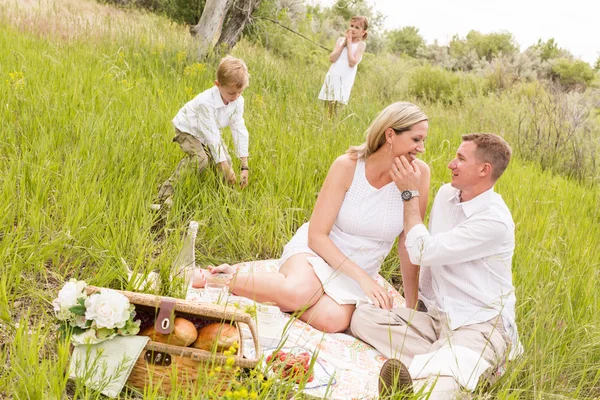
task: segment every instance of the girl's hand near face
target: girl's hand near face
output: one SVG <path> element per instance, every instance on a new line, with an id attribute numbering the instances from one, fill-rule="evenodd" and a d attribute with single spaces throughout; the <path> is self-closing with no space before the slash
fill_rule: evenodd
<path id="1" fill-rule="evenodd" d="M 345 34 L 345 44 L 348 45 L 352 43 L 352 33 L 350 29 L 348 29 Z"/>

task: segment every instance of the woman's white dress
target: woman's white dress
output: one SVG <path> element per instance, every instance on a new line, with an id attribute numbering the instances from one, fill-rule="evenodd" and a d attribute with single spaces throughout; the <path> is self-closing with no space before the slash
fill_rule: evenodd
<path id="1" fill-rule="evenodd" d="M 403 203 L 399 191 L 393 182 L 379 189 L 372 187 L 366 179 L 364 160 L 358 160 L 352 183 L 344 198 L 343 202 L 329 236 L 342 253 L 374 278 L 380 270 L 382 264 L 392 247 L 395 239 L 403 231 Z M 370 301 L 356 281 L 337 270 L 338 265 L 330 266 L 308 246 L 308 231 L 309 223 L 304 223 L 283 250 L 283 254 L 279 261 L 280 266 L 293 255 L 301 253 L 309 253 L 315 256 L 308 259 L 316 274 L 323 284 L 325 292 L 339 304 L 361 304 Z"/>
<path id="2" fill-rule="evenodd" d="M 348 49 L 345 47 L 336 61 L 331 66 L 326 76 L 318 98 L 322 100 L 339 102 L 344 104 L 348 103 L 351 91 L 356 75 L 358 63 L 360 63 L 361 59 L 352 67 L 349 66 L 348 61 Z M 355 53 L 360 42 L 355 43 L 351 43 L 351 51 Z"/>

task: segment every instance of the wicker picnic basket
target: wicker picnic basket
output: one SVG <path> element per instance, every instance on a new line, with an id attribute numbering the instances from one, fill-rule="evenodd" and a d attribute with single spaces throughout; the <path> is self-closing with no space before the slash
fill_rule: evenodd
<path id="1" fill-rule="evenodd" d="M 174 316 L 196 318 L 200 317 L 207 321 L 231 324 L 237 328 L 240 338 L 243 338 L 240 325 L 247 325 L 253 341 L 256 357 L 253 359 L 243 358 L 243 339 L 240 341 L 237 355 L 233 356 L 233 365 L 226 366 L 232 357 L 190 347 L 184 347 L 149 341 L 136 362 L 127 381 L 127 385 L 142 390 L 151 383 L 154 387 L 159 386 L 163 393 L 168 394 L 172 391 L 171 382 L 175 377 L 178 384 L 196 386 L 210 374 L 210 386 L 218 392 L 226 390 L 228 382 L 233 378 L 236 367 L 247 369 L 256 367 L 261 356 L 261 349 L 255 324 L 251 315 L 232 306 L 193 303 L 181 299 L 126 291 L 118 291 L 127 297 L 137 310 L 152 311 L 156 315 L 155 329 L 162 333 L 170 333 Z M 103 288 L 88 286 L 86 290 L 88 295 L 99 291 Z"/>

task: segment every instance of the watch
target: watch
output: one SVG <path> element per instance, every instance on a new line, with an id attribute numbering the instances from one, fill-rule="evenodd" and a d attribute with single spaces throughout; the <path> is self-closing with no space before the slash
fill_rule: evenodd
<path id="1" fill-rule="evenodd" d="M 408 201 L 412 199 L 414 197 L 418 197 L 419 195 L 419 194 L 418 190 L 405 190 L 401 192 L 401 197 L 403 201 Z"/>

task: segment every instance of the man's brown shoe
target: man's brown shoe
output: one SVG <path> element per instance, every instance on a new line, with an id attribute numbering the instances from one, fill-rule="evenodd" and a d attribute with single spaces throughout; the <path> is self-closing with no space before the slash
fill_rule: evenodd
<path id="1" fill-rule="evenodd" d="M 412 379 L 411 378 L 407 368 L 402 362 L 396 359 L 388 359 L 383 365 L 379 375 L 379 384 L 378 386 L 380 398 L 388 398 L 393 395 L 409 394 L 413 393 Z"/>

